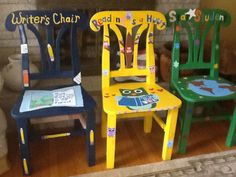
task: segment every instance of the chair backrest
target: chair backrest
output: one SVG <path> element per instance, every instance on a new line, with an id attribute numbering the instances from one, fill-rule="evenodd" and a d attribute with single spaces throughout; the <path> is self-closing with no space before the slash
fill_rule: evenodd
<path id="1" fill-rule="evenodd" d="M 230 14 L 223 10 L 215 9 L 208 10 L 190 9 L 180 9 L 176 10 L 172 10 L 166 15 L 168 23 L 174 23 L 174 35 L 172 53 L 171 83 L 175 82 L 179 79 L 180 75 L 180 70 L 192 70 L 205 69 L 209 70 L 209 75 L 213 78 L 217 78 L 219 74 L 219 56 L 220 34 L 220 29 L 221 25 L 226 26 L 230 24 L 231 20 Z M 187 32 L 188 44 L 188 57 L 185 63 L 180 63 L 181 35 L 184 28 Z M 210 58 L 204 59 L 204 46 L 206 42 L 207 34 L 211 39 L 211 54 Z"/>
<path id="2" fill-rule="evenodd" d="M 154 44 L 154 26 L 156 26 L 158 30 L 163 30 L 166 26 L 166 21 L 165 17 L 162 13 L 153 11 L 103 11 L 95 14 L 90 20 L 90 26 L 93 31 L 99 31 L 102 25 L 103 27 L 103 37 L 102 60 L 102 87 L 104 88 L 110 86 L 110 78 L 118 77 L 133 76 L 146 76 L 146 81 L 149 83 L 155 83 L 155 73 Z M 120 64 L 119 69 L 111 71 L 110 67 L 110 63 L 111 37 L 110 32 L 111 30 L 115 33 L 119 47 L 120 59 Z M 140 40 L 141 36 L 145 30 L 147 30 L 145 38 L 146 44 L 146 68 L 141 70 L 138 66 L 138 49 L 140 44 Z M 122 29 L 126 32 L 122 36 Z"/>
<path id="3" fill-rule="evenodd" d="M 18 26 L 21 44 L 22 64 L 23 84 L 25 89 L 29 88 L 31 80 L 45 79 L 56 78 L 72 78 L 80 72 L 77 42 L 77 30 L 79 26 L 82 29 L 84 29 L 88 26 L 87 19 L 86 15 L 77 11 L 63 10 L 54 11 L 36 10 L 31 11 L 16 11 L 9 14 L 6 20 L 5 26 L 8 31 L 15 31 Z M 29 73 L 29 57 L 28 44 L 27 37 L 29 33 L 26 29 L 30 30 L 34 35 L 38 42 L 40 49 L 40 56 L 41 68 L 39 73 Z M 68 35 L 70 50 L 71 68 L 64 70 L 61 66 L 61 47 L 62 41 Z"/>

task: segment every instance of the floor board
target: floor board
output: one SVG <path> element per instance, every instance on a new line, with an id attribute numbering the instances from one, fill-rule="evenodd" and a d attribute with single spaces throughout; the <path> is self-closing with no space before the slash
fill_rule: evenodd
<path id="1" fill-rule="evenodd" d="M 96 165 L 88 168 L 86 159 L 85 138 L 83 137 L 69 137 L 39 141 L 34 141 L 30 144 L 32 164 L 33 176 L 38 177 L 62 177 L 98 171 L 105 170 L 105 161 L 106 141 L 100 135 L 100 126 L 97 126 L 96 145 Z M 163 131 L 154 122 L 152 132 L 146 135 L 143 131 L 143 122 L 140 120 L 127 120 L 117 122 L 117 133 L 116 156 L 115 168 L 119 168 L 161 161 L 161 153 L 163 138 Z M 184 155 L 176 154 L 177 136 L 176 137 L 173 157 L 174 159 L 208 153 L 232 149 L 236 149 L 236 146 L 232 148 L 227 148 L 225 145 L 225 140 L 229 124 L 226 122 L 213 122 L 209 123 L 198 123 L 192 126 L 191 132 L 188 145 L 187 154 Z M 11 164 L 11 170 L 2 175 L 2 177 L 14 177 L 22 176 L 21 164 L 19 158 L 19 154 L 16 136 L 15 134 L 10 134 L 8 138 L 9 144 L 9 157 Z"/>

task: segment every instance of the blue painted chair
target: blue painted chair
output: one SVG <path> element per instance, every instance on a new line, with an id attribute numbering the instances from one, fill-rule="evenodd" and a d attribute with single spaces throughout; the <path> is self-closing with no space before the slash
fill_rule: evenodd
<path id="1" fill-rule="evenodd" d="M 80 79 L 79 78 L 80 69 L 77 42 L 77 28 L 85 29 L 87 26 L 87 18 L 85 14 L 74 11 L 16 11 L 8 15 L 6 22 L 6 29 L 9 31 L 15 31 L 17 26 L 19 30 L 21 44 L 22 64 L 23 87 L 23 91 L 20 97 L 12 109 L 11 114 L 16 121 L 18 133 L 22 164 L 23 164 L 23 170 L 25 175 L 29 175 L 31 172 L 31 168 L 29 152 L 29 139 L 31 139 L 29 131 L 29 127 L 30 119 L 34 118 L 35 119 L 39 118 L 63 115 L 71 115 L 79 118 L 80 113 L 86 113 L 86 128 L 80 125 L 80 121 L 76 118 L 75 125 L 76 130 L 59 134 L 41 136 L 41 139 L 43 139 L 66 136 L 71 136 L 81 134 L 86 136 L 86 142 L 88 161 L 89 166 L 95 165 L 95 115 L 94 111 L 96 104 L 92 97 L 84 90 L 79 81 L 74 78 Z M 80 95 L 83 101 L 83 104 L 79 106 L 63 106 L 52 107 L 52 106 L 35 110 L 31 110 L 24 112 L 21 111 L 22 106 L 22 102 L 27 101 L 25 98 L 25 92 L 30 93 L 31 88 L 29 83 L 33 80 L 52 79 L 56 79 L 58 78 L 71 78 L 72 80 L 71 85 L 54 87 L 55 88 L 48 88 L 45 90 L 53 90 L 62 88 L 67 89 L 75 88 L 79 90 L 80 94 L 75 90 L 74 95 L 77 101 L 77 95 Z M 26 29 L 32 32 L 35 36 L 39 44 L 40 50 L 41 68 L 39 73 L 30 73 L 29 66 L 29 59 L 27 37 Z M 61 64 L 61 41 L 67 36 L 69 36 L 70 46 L 71 69 L 64 70 Z M 42 36 L 42 32 L 45 28 L 45 41 Z"/>

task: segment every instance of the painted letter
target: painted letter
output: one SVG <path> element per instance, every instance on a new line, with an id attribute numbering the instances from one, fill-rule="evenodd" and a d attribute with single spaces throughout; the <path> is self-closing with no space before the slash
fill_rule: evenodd
<path id="1" fill-rule="evenodd" d="M 93 20 L 92 22 L 93 24 L 96 28 L 98 31 L 100 29 L 98 24 L 96 20 Z"/>
<path id="2" fill-rule="evenodd" d="M 200 22 L 201 18 L 201 12 L 198 8 L 195 12 L 195 16 L 196 14 L 195 20 L 196 22 Z"/>
<path id="3" fill-rule="evenodd" d="M 172 10 L 169 12 L 169 17 L 170 17 L 169 21 L 171 22 L 175 22 L 176 20 L 176 11 Z"/>
<path id="4" fill-rule="evenodd" d="M 58 14 L 57 13 L 53 13 L 53 22 L 56 24 L 60 24 L 60 20 L 58 21 L 56 21 L 56 19 L 58 16 Z"/>
<path id="5" fill-rule="evenodd" d="M 220 21 L 224 21 L 224 16 L 222 15 L 220 15 L 219 19 Z"/>
<path id="6" fill-rule="evenodd" d="M 150 15 L 147 15 L 147 22 L 152 22 L 152 15 L 148 16 Z"/>

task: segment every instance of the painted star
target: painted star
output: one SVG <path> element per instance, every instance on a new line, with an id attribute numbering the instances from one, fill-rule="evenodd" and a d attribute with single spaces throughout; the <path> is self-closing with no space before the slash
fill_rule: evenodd
<path id="1" fill-rule="evenodd" d="M 180 67 L 179 66 L 179 62 L 175 61 L 173 66 L 176 68 Z"/>
<path id="2" fill-rule="evenodd" d="M 189 11 L 184 14 L 189 15 L 189 19 L 190 21 L 192 17 L 196 17 L 195 13 L 196 9 L 189 9 Z"/>

